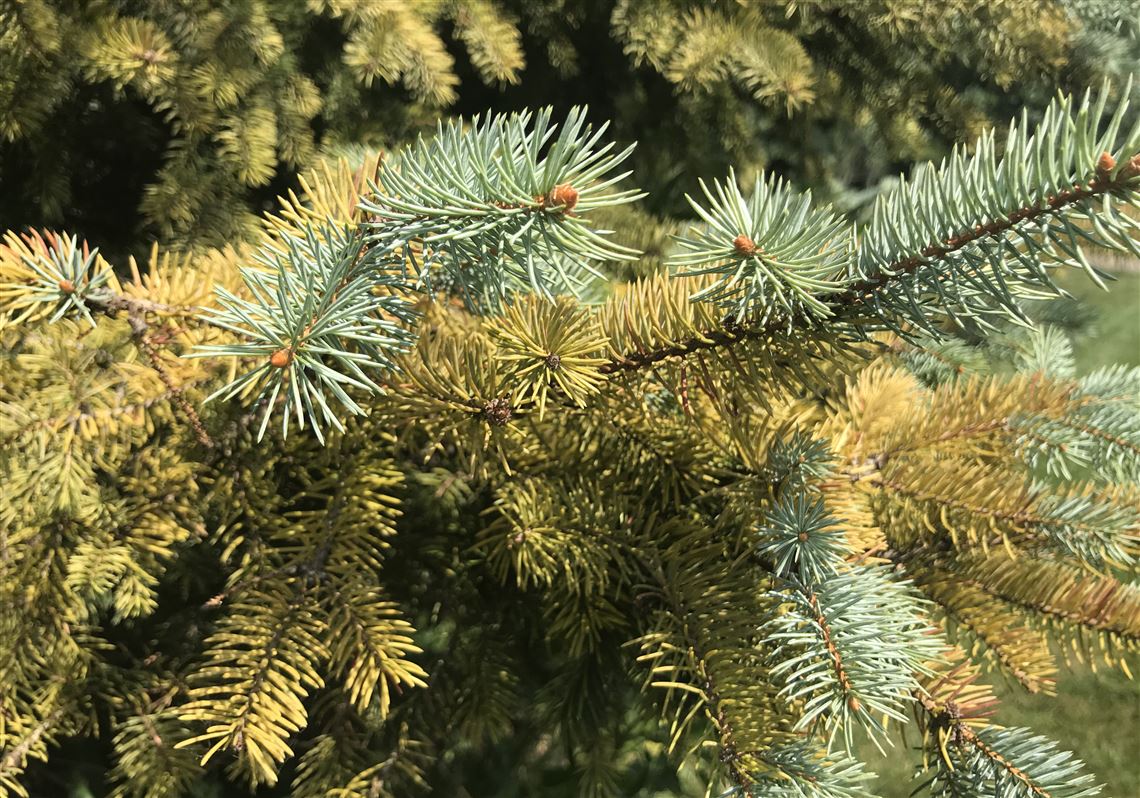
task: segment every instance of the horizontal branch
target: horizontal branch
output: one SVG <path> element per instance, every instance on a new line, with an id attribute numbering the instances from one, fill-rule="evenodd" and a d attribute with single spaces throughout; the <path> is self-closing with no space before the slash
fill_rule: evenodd
<path id="1" fill-rule="evenodd" d="M 646 368 L 671 357 L 683 357 L 700 351 L 730 346 L 745 340 L 757 340 L 770 337 L 772 325 L 751 329 L 738 327 L 734 325 L 700 334 L 679 343 L 654 350 L 629 353 L 611 360 L 599 367 L 599 373 L 608 375 L 625 371 L 636 371 Z"/>
<path id="2" fill-rule="evenodd" d="M 821 297 L 829 307 L 838 313 L 851 313 L 874 297 L 877 292 L 894 281 L 911 274 L 931 258 L 944 258 L 984 239 L 995 239 L 1014 229 L 1019 225 L 1052 215 L 1074 205 L 1124 188 L 1140 174 L 1140 155 L 1136 155 L 1114 178 L 1095 177 L 1085 186 L 1077 186 L 1046 197 L 1044 207 L 1038 203 L 1017 208 L 1001 219 L 978 225 L 927 247 L 917 255 L 884 265 L 877 276 L 852 283 L 845 290 Z M 718 329 L 703 331 L 685 340 L 652 350 L 630 352 L 611 359 L 599 368 L 601 374 L 611 374 L 640 370 L 672 357 L 682 358 L 700 351 L 732 346 L 746 340 L 761 340 L 773 337 L 783 330 L 791 331 L 803 323 L 815 321 L 800 313 L 798 317 L 778 318 L 754 327 L 741 326 L 733 323 Z"/>
<path id="3" fill-rule="evenodd" d="M 1029 599 L 1019 597 L 1002 590 L 975 580 L 975 585 L 1005 602 L 1022 610 L 1066 622 L 1094 631 L 1116 636 L 1125 640 L 1140 641 L 1140 632 L 1128 628 L 1120 622 L 1111 622 L 1105 618 L 1104 607 L 1111 598 L 1111 594 L 1103 595 L 1098 599 L 1099 603 L 1088 610 L 1080 609 L 1070 609 L 1046 603 L 1038 603 Z"/>
<path id="4" fill-rule="evenodd" d="M 172 305 L 116 293 L 106 289 L 82 296 L 84 303 L 93 310 L 97 310 L 112 317 L 119 312 L 126 312 L 129 316 L 138 317 L 144 314 L 153 314 L 191 318 L 197 321 L 208 322 L 197 315 L 197 307 Z"/>
<path id="5" fill-rule="evenodd" d="M 1015 511 L 996 509 L 975 504 L 951 497 L 914 489 L 902 483 L 879 476 L 875 476 L 869 481 L 873 486 L 883 488 L 919 502 L 930 502 L 952 510 L 958 510 L 972 515 L 992 518 L 1018 525 L 1028 530 L 1054 526 L 1061 524 L 1084 532 L 1095 533 L 1103 530 L 1104 525 L 1043 516 L 1024 509 Z M 1026 497 L 1029 504 L 1035 497 L 1031 495 Z"/>

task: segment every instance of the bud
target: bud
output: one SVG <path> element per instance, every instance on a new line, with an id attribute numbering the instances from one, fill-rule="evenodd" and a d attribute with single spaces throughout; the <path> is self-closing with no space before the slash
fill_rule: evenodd
<path id="1" fill-rule="evenodd" d="M 576 205 L 580 194 L 569 183 L 556 185 L 548 194 L 546 198 L 548 206 L 561 206 L 565 212 L 570 212 Z"/>
<path id="2" fill-rule="evenodd" d="M 505 426 L 511 419 L 513 415 L 513 410 L 509 402 L 506 398 L 497 398 L 486 403 L 483 409 L 483 416 L 489 423 L 495 426 Z"/>
<path id="3" fill-rule="evenodd" d="M 1140 154 L 1132 156 L 1126 164 L 1117 175 L 1118 180 L 1128 180 L 1140 175 Z"/>
<path id="4" fill-rule="evenodd" d="M 58 282 L 58 287 L 61 292 L 65 294 L 73 294 L 76 290 L 73 282 L 67 279 L 63 279 Z"/>
<path id="5" fill-rule="evenodd" d="M 270 357 L 270 363 L 273 368 L 284 369 L 292 363 L 294 355 L 291 348 L 283 348 L 274 352 Z"/>
<path id="6" fill-rule="evenodd" d="M 847 707 L 851 712 L 856 713 L 861 710 L 861 703 L 857 697 L 852 695 L 847 698 Z"/>
<path id="7" fill-rule="evenodd" d="M 1111 175 L 1112 171 L 1116 165 L 1116 160 L 1109 152 L 1102 152 L 1097 161 L 1096 166 L 1096 175 L 1102 180 L 1107 180 Z"/>
<path id="8" fill-rule="evenodd" d="M 556 371 L 561 367 L 561 359 L 559 355 L 553 353 L 547 355 L 544 360 L 546 366 L 549 370 Z"/>
<path id="9" fill-rule="evenodd" d="M 751 257 L 757 253 L 758 248 L 754 241 L 746 235 L 740 234 L 734 238 L 732 244 L 737 254 L 743 257 Z"/>

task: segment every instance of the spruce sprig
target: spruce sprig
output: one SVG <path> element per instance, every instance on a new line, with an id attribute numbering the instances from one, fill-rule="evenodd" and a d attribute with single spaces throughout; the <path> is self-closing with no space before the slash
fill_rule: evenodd
<path id="1" fill-rule="evenodd" d="M 236 333 L 240 339 L 231 343 L 201 346 L 190 355 L 194 357 L 230 357 L 256 359 L 253 366 L 210 395 L 209 399 L 253 395 L 262 417 L 257 437 L 262 438 L 281 396 L 281 430 L 287 436 L 291 417 L 301 427 L 309 425 L 322 441 L 324 428 L 345 429 L 330 399 L 352 414 L 364 414 L 364 408 L 350 392 L 372 394 L 381 390 L 373 375 L 392 366 L 395 355 L 405 349 L 413 338 L 407 324 L 413 317 L 402 278 L 353 231 L 331 222 L 307 229 L 303 237 L 286 233 L 257 253 L 259 265 L 241 269 L 248 298 L 218 289 L 220 308 L 205 310 L 201 317 L 213 326 Z"/>
<path id="2" fill-rule="evenodd" d="M 864 727 L 876 742 L 884 737 L 886 719 L 905 722 L 905 710 L 917 685 L 916 679 L 939 654 L 940 646 L 930 627 L 921 604 L 906 584 L 891 577 L 883 567 L 859 566 L 829 577 L 816 586 L 792 580 L 786 589 L 770 594 L 776 605 L 765 626 L 765 644 L 771 650 L 773 675 L 785 683 L 780 695 L 800 706 L 797 728 L 812 728 L 819 724 L 831 744 L 841 734 L 846 750 L 852 750 L 855 727 Z"/>
<path id="3" fill-rule="evenodd" d="M 632 145 L 615 153 L 614 143 L 602 143 L 607 124 L 595 130 L 586 123 L 586 109 L 574 107 L 560 127 L 551 121 L 552 111 L 548 108 L 535 112 L 475 117 L 468 125 L 461 121 L 441 123 L 434 137 L 419 142 L 384 164 L 378 181 L 362 202 L 369 245 L 403 265 L 409 276 L 431 290 L 449 282 L 471 307 L 492 313 L 514 294 L 525 290 L 549 296 L 560 293 L 578 294 L 590 280 L 602 277 L 590 262 L 631 259 L 639 253 L 611 242 L 587 222 L 590 211 L 633 201 L 642 195 L 637 190 L 612 190 L 628 173 L 612 173 L 632 152 Z"/>
<path id="4" fill-rule="evenodd" d="M 693 301 L 709 301 L 725 307 L 734 318 L 752 318 L 764 325 L 776 318 L 833 316 L 833 311 L 820 297 L 844 289 L 844 274 L 853 244 L 851 227 L 829 209 L 813 207 L 811 194 L 794 192 L 784 181 L 772 175 L 760 179 L 748 201 L 742 196 L 733 170 L 725 182 L 699 183 L 709 208 L 688 197 L 689 203 L 706 225 L 694 227 L 687 236 L 676 237 L 680 251 L 669 258 L 668 265 L 682 269 L 678 275 L 715 274 L 715 282 L 692 295 Z"/>

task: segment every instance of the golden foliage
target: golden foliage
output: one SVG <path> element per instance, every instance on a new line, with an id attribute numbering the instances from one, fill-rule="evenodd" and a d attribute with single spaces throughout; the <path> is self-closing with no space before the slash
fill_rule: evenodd
<path id="1" fill-rule="evenodd" d="M 635 728 L 648 747 L 697 764 L 716 786 L 794 784 L 808 777 L 863 778 L 826 740 L 850 740 L 847 722 L 875 730 L 914 704 L 929 761 L 952 761 L 955 744 L 984 729 L 992 700 L 978 663 L 1046 693 L 1057 672 L 1054 646 L 1125 669 L 1140 643 L 1140 596 L 1124 580 L 1140 558 L 1140 500 L 1127 475 L 1131 448 L 1085 481 L 1042 475 L 1028 455 L 1066 443 L 1034 431 L 1097 404 L 1130 397 L 1136 380 L 1125 371 L 1077 381 L 1042 369 L 957 373 L 932 387 L 905 367 L 904 340 L 847 341 L 818 328 L 791 337 L 776 328 L 752 335 L 688 296 L 706 279 L 649 275 L 592 307 L 563 298 L 514 297 L 498 315 L 475 315 L 442 291 L 417 303 L 416 344 L 361 402 L 364 412 L 320 444 L 308 436 L 254 438 L 258 408 L 198 401 L 228 376 L 206 359 L 178 357 L 197 344 L 231 339 L 196 316 L 218 288 L 240 293 L 247 252 L 236 248 L 176 254 L 156 247 L 121 278 L 110 273 L 97 294 L 61 288 L 69 273 L 47 271 L 54 254 L 87 261 L 82 242 L 42 234 L 8 235 L 0 252 L 0 442 L 0 637 L 0 786 L 19 793 L 18 772 L 64 736 L 110 736 L 117 796 L 174 795 L 220 762 L 255 789 L 291 774 L 294 795 L 402 795 L 428 778 L 430 757 L 457 758 L 505 738 L 535 718 L 583 718 L 583 706 L 612 708 L 551 731 L 542 744 L 587 756 L 594 783 L 635 757 L 608 736 L 644 719 L 634 690 L 621 689 L 632 666 L 664 723 Z M 320 163 L 260 226 L 267 248 L 321 220 L 360 224 L 359 197 L 376 173 L 377 157 L 359 165 Z M 768 538 L 780 534 L 821 573 L 852 594 L 846 603 L 772 560 Z M 92 322 L 48 318 L 75 294 L 86 297 Z M 330 5 L 350 26 L 368 23 L 368 4 Z M 953 645 L 933 662 L 929 620 L 940 623 Z"/>

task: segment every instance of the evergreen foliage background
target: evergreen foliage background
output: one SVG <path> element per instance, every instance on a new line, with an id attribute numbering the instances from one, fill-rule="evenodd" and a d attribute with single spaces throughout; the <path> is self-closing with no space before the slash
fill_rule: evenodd
<path id="1" fill-rule="evenodd" d="M 933 13 L 927 0 L 757 0 L 745 3 L 676 0 L 172 0 L 5 0 L 0 18 L 0 228 L 47 227 L 69 230 L 97 242 L 108 255 L 142 255 L 151 236 L 170 244 L 216 246 L 255 234 L 257 214 L 271 207 L 319 151 L 360 145 L 388 149 L 433 126 L 440 115 L 553 105 L 560 114 L 577 104 L 612 122 L 615 141 L 640 143 L 631 163 L 649 194 L 645 208 L 658 216 L 687 215 L 688 175 L 717 175 L 734 166 L 745 181 L 765 166 L 845 208 L 865 207 L 874 188 L 916 160 L 940 157 L 953 142 L 973 140 L 987 124 L 1002 124 L 1023 107 L 1043 107 L 1057 86 L 1080 90 L 1108 74 L 1123 78 L 1135 67 L 1136 14 L 1133 0 L 947 0 Z"/>
<path id="2" fill-rule="evenodd" d="M 1007 710 L 1069 688 L 1061 664 L 1069 657 L 1127 671 L 1140 638 L 1136 352 L 1091 361 L 1083 306 L 1043 299 L 1079 271 L 1101 280 L 1084 252 L 1109 248 L 1135 256 L 1140 139 L 1126 81 L 1140 63 L 1138 8 L 1094 0 L 923 3 L 918 0 L 780 2 L 385 0 L 84 2 L 13 0 L 0 7 L 0 226 L 11 230 L 0 247 L 0 793 L 103 795 L 896 795 L 923 785 L 932 795 L 1094 796 L 1098 781 L 1060 750 L 1080 747 L 1066 714 L 1047 740 L 990 724 L 991 682 L 1005 682 L 998 721 L 1021 726 Z M 1137 775 L 1118 762 L 1098 780 L 1126 795 Z M 1115 80 L 1089 102 L 1049 100 L 1106 78 Z M 1135 309 L 1137 284 L 1128 277 L 1108 301 Z M 1107 681 L 1117 695 L 1136 698 L 1135 682 Z M 884 774 L 877 787 L 852 754 Z"/>

